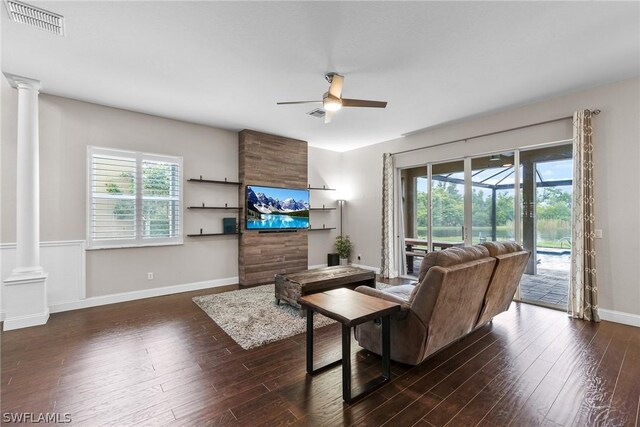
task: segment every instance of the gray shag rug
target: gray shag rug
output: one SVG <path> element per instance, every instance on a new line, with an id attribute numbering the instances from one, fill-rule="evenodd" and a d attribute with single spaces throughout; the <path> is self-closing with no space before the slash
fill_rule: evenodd
<path id="1" fill-rule="evenodd" d="M 306 318 L 300 317 L 299 310 L 284 303 L 276 306 L 274 292 L 274 284 L 209 295 L 194 297 L 193 301 L 238 344 L 245 350 L 250 349 L 306 332 Z M 314 329 L 329 325 L 336 322 L 317 313 L 314 317 Z M 377 283 L 377 288 L 382 289 L 390 286 L 382 283 Z"/>

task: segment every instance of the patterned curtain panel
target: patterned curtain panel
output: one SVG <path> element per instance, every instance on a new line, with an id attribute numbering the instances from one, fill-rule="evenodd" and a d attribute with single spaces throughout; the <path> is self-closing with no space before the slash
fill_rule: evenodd
<path id="1" fill-rule="evenodd" d="M 398 247 L 400 251 L 402 256 L 400 257 L 398 263 L 398 257 L 394 258 L 398 268 L 398 275 L 406 275 L 406 262 L 403 260 L 406 260 L 405 251 L 405 235 L 404 231 L 405 227 L 404 222 L 404 215 L 403 198 L 405 193 L 405 189 L 403 187 L 403 180 L 401 179 L 399 184 L 399 195 L 400 193 L 398 208 L 398 227 L 397 231 L 398 239 Z"/>
<path id="2" fill-rule="evenodd" d="M 382 194 L 382 244 L 381 275 L 386 278 L 393 277 L 395 270 L 394 237 L 393 233 L 394 227 L 393 185 L 393 176 L 394 172 L 393 163 L 393 157 L 389 152 L 383 155 L 383 171 Z"/>
<path id="3" fill-rule="evenodd" d="M 593 171 L 592 112 L 588 110 L 582 110 L 575 113 L 573 121 L 574 128 L 573 149 L 573 197 L 572 220 L 572 254 L 568 312 L 571 317 L 599 322 L 597 296 L 596 263 L 596 254 L 594 242 L 595 233 L 594 214 L 594 201 L 593 190 L 594 186 Z"/>

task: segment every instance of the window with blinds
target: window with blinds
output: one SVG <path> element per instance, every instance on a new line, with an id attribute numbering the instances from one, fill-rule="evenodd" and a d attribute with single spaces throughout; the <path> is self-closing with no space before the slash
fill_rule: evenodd
<path id="1" fill-rule="evenodd" d="M 182 158 L 93 147 L 88 148 L 89 193 L 88 220 L 88 248 L 144 246 L 182 243 L 181 193 L 182 175 Z"/>

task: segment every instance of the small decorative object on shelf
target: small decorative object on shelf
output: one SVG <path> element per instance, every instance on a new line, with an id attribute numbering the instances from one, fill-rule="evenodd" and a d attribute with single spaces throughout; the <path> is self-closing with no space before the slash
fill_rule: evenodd
<path id="1" fill-rule="evenodd" d="M 223 218 L 223 232 L 226 234 L 233 234 L 237 233 L 237 227 L 236 218 Z"/>

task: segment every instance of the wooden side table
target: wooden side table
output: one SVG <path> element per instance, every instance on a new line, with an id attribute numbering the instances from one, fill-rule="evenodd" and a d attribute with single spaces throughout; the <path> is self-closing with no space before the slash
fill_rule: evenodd
<path id="1" fill-rule="evenodd" d="M 302 307 L 307 309 L 307 338 L 306 369 L 308 374 L 313 375 L 341 363 L 342 367 L 343 398 L 348 404 L 362 397 L 391 380 L 390 359 L 390 315 L 401 310 L 400 304 L 395 303 L 356 292 L 349 289 L 341 288 L 300 297 L 298 301 Z M 351 383 L 351 328 L 355 326 L 381 317 L 382 325 L 382 375 L 364 385 L 363 390 L 352 396 Z M 313 363 L 313 319 L 314 311 L 342 323 L 342 358 L 320 367 L 314 368 Z"/>

